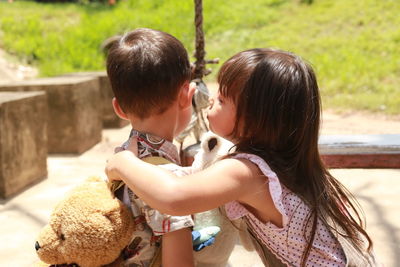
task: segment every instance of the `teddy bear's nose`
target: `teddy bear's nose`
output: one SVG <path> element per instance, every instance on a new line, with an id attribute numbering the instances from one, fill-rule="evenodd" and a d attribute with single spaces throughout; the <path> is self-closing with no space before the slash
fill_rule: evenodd
<path id="1" fill-rule="evenodd" d="M 35 246 L 36 251 L 37 251 L 41 248 L 38 242 L 39 241 L 36 241 Z"/>

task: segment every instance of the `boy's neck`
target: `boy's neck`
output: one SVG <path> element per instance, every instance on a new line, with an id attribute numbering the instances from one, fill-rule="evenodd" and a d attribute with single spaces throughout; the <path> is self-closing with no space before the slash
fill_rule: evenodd
<path id="1" fill-rule="evenodd" d="M 173 109 L 169 109 L 161 114 L 153 115 L 144 119 L 140 119 L 136 117 L 130 117 L 130 121 L 133 129 L 140 132 L 150 134 L 159 137 L 168 141 L 172 142 L 177 133 L 176 132 L 176 128 L 178 121 L 178 119 L 175 112 L 173 112 Z"/>

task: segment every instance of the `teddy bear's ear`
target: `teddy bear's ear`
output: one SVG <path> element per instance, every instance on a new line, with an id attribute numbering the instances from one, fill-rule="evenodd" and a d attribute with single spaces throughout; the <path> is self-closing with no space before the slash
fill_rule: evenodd
<path id="1" fill-rule="evenodd" d="M 209 139 L 207 143 L 207 144 L 209 151 L 211 151 L 215 148 L 218 143 L 218 139 L 215 137 L 213 137 Z"/>
<path id="2" fill-rule="evenodd" d="M 219 147 L 220 143 L 219 137 L 214 134 L 215 133 L 209 132 L 207 132 L 202 136 L 201 141 L 201 149 L 206 152 L 208 153 L 216 150 L 217 147 Z"/>

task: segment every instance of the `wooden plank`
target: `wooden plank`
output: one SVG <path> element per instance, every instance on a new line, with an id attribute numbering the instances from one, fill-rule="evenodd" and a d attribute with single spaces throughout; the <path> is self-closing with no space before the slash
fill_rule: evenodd
<path id="1" fill-rule="evenodd" d="M 400 153 L 388 154 L 335 154 L 321 155 L 322 158 L 327 167 L 332 168 L 400 168 Z"/>
<path id="2" fill-rule="evenodd" d="M 328 135 L 320 136 L 319 143 L 319 148 L 322 159 L 329 168 L 400 168 L 400 134 L 382 134 L 380 135 Z M 199 145 L 193 145 L 186 148 L 182 154 L 182 163 L 187 166 L 191 165 L 194 156 L 199 149 Z"/>
<path id="3" fill-rule="evenodd" d="M 319 142 L 320 153 L 325 164 L 330 168 L 400 168 L 400 134 L 382 134 L 380 135 L 329 135 L 321 136 Z"/>

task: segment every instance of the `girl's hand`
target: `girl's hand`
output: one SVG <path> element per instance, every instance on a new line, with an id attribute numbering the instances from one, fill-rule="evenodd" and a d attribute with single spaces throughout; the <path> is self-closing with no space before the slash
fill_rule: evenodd
<path id="1" fill-rule="evenodd" d="M 126 160 L 126 159 L 130 157 L 135 156 L 131 151 L 127 150 L 123 150 L 123 151 L 117 153 L 113 155 L 108 159 L 106 163 L 105 172 L 108 177 L 108 179 L 111 183 L 114 180 L 122 180 L 121 177 L 120 172 L 125 168 Z"/>
<path id="2" fill-rule="evenodd" d="M 107 176 L 109 181 L 111 182 L 115 180 L 121 180 L 120 176 L 118 172 L 118 158 L 120 155 L 121 154 L 125 152 L 122 149 L 121 152 L 119 152 L 110 157 L 106 162 L 105 172 Z"/>
<path id="3" fill-rule="evenodd" d="M 137 141 L 137 137 L 133 137 L 129 139 L 129 143 L 127 147 L 126 146 L 126 150 L 121 147 L 117 147 L 115 150 L 115 154 L 108 159 L 106 164 L 105 171 L 109 181 L 111 182 L 114 180 L 121 180 L 121 178 L 119 172 L 119 168 L 123 168 L 123 159 L 128 156 L 133 156 L 131 155 L 137 156 L 138 152 Z"/>

